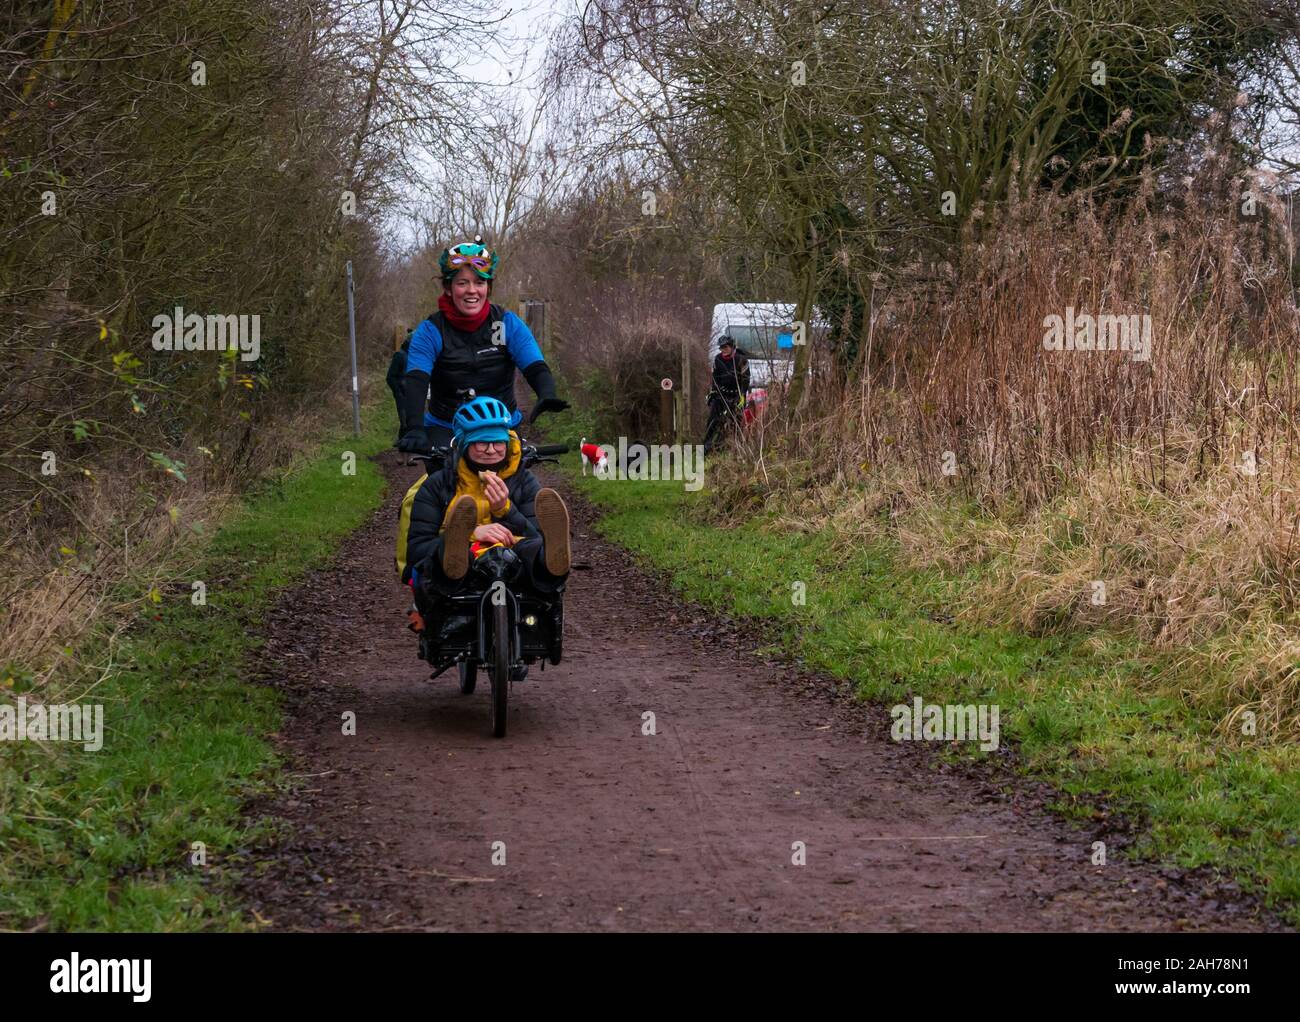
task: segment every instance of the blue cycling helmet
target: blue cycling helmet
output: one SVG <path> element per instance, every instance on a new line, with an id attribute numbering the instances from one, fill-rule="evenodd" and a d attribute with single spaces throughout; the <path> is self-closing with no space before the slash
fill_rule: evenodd
<path id="1" fill-rule="evenodd" d="M 470 443 L 491 441 L 508 442 L 512 415 L 503 402 L 489 396 L 479 396 L 458 408 L 452 419 L 453 432 L 458 445 L 463 449 Z"/>

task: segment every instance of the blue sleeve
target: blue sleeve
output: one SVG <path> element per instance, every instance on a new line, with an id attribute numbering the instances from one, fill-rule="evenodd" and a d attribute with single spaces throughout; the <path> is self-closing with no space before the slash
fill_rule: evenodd
<path id="1" fill-rule="evenodd" d="M 517 367 L 522 371 L 544 357 L 539 345 L 525 322 L 513 312 L 507 310 L 502 318 L 505 325 L 507 349 Z"/>
<path id="2" fill-rule="evenodd" d="M 406 373 L 421 371 L 432 376 L 433 367 L 441 351 L 442 339 L 436 327 L 426 318 L 417 326 L 412 335 L 406 365 Z"/>

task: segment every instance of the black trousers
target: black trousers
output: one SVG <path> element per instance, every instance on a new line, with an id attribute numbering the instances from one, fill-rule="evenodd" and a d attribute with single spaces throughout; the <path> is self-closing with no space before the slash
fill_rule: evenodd
<path id="1" fill-rule="evenodd" d="M 403 406 L 403 399 L 402 388 L 400 384 L 390 387 L 395 399 L 398 424 L 397 439 L 400 440 L 404 433 L 402 426 Z"/>
<path id="2" fill-rule="evenodd" d="M 425 425 L 424 428 L 431 446 L 440 447 L 448 447 L 451 443 L 453 435 L 449 428 L 436 425 Z M 398 440 L 404 435 L 405 431 L 399 425 Z M 398 415 L 400 420 L 402 412 L 400 398 L 399 400 Z"/>
<path id="3" fill-rule="evenodd" d="M 445 447 L 450 445 L 453 437 L 452 431 L 446 427 L 435 425 L 426 425 L 425 429 L 430 441 L 431 445 L 437 447 Z"/>
<path id="4" fill-rule="evenodd" d="M 532 595 L 545 599 L 552 598 L 567 576 L 555 576 L 548 571 L 545 565 L 543 540 L 539 537 L 517 541 L 511 549 L 521 562 L 523 571 L 517 581 L 508 583 L 512 588 L 517 587 Z M 473 558 L 471 554 L 470 570 L 463 579 L 455 580 L 447 578 L 442 569 L 441 558 L 445 537 L 440 536 L 436 541 L 428 558 L 418 568 L 417 600 L 432 601 L 439 595 L 455 595 L 466 589 L 473 575 Z"/>
<path id="5" fill-rule="evenodd" d="M 736 406 L 739 401 L 739 394 L 728 400 L 712 396 L 709 401 L 709 416 L 703 446 L 705 453 L 713 449 L 723 438 L 726 432 L 738 424 L 739 416 Z"/>

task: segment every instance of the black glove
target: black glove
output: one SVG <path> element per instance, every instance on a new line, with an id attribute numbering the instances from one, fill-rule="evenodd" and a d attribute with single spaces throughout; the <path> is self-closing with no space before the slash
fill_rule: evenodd
<path id="1" fill-rule="evenodd" d="M 539 415 L 545 412 L 559 412 L 569 407 L 569 403 L 558 398 L 554 378 L 544 360 L 538 360 L 527 367 L 523 372 L 525 379 L 537 395 L 538 400 L 528 420 L 531 425 Z"/>
<path id="2" fill-rule="evenodd" d="M 546 412 L 557 412 L 562 411 L 570 407 L 569 403 L 557 397 L 548 397 L 539 400 L 534 407 L 528 419 L 530 425 L 538 418 L 542 414 Z"/>
<path id="3" fill-rule="evenodd" d="M 431 444 L 425 429 L 412 429 L 403 435 L 399 441 L 398 450 L 408 453 L 427 454 L 431 451 Z"/>

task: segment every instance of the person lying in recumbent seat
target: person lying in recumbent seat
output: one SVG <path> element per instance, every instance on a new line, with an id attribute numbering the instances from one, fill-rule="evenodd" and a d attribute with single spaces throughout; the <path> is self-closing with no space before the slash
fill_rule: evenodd
<path id="1" fill-rule="evenodd" d="M 500 400 L 481 396 L 458 408 L 452 420 L 455 443 L 446 465 L 423 480 L 410 506 L 403 580 L 412 582 L 418 604 L 425 603 L 432 592 L 451 596 L 463 588 L 471 559 L 496 544 L 510 548 L 523 564 L 522 584 L 539 596 L 548 597 L 562 587 L 571 567 L 569 518 L 566 506 L 556 490 L 542 487 L 530 470 L 521 467 L 522 445 L 510 425 L 512 414 Z"/>

